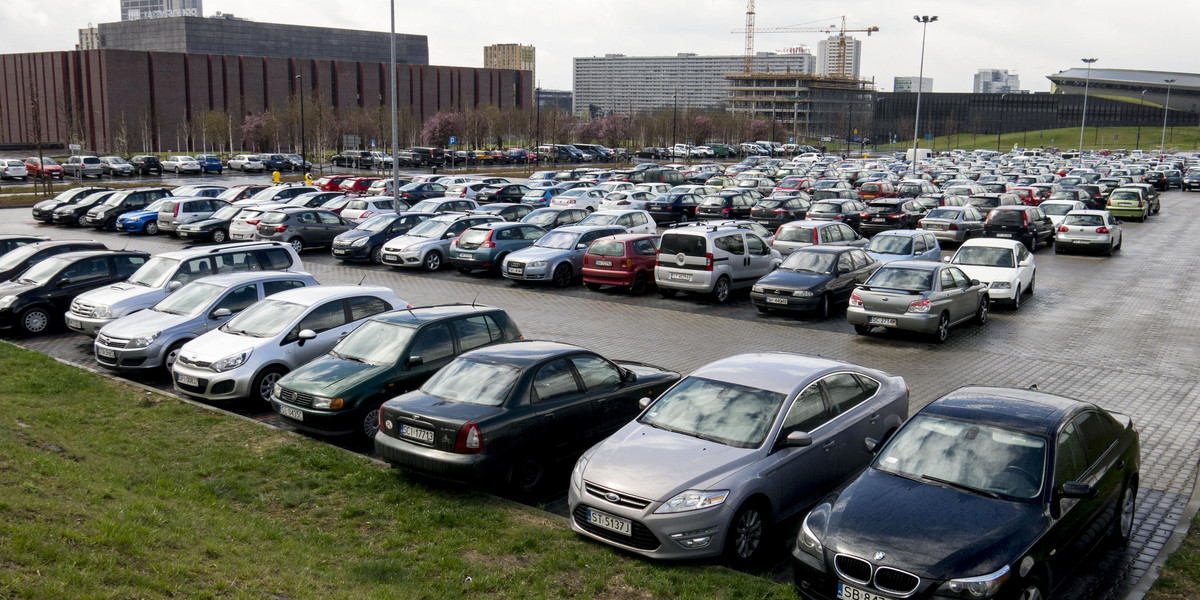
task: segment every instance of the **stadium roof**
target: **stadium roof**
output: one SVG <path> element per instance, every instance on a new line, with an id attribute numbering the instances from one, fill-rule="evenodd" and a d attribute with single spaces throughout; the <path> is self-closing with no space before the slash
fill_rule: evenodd
<path id="1" fill-rule="evenodd" d="M 1175 79 L 1172 89 L 1189 88 L 1200 91 L 1200 74 L 1123 69 L 1105 69 L 1092 67 L 1089 80 L 1092 85 L 1101 84 L 1107 84 L 1123 86 L 1139 86 L 1145 88 L 1166 88 L 1165 79 Z M 1088 75 L 1086 68 L 1071 68 L 1046 77 L 1056 84 L 1062 82 L 1084 82 Z"/>

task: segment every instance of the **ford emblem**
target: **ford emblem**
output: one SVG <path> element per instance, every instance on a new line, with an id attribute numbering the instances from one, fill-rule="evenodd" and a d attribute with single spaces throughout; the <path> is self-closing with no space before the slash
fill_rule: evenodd
<path id="1" fill-rule="evenodd" d="M 611 492 L 606 492 L 603 497 L 608 501 L 614 503 L 618 502 L 620 500 L 620 496 L 618 494 Z"/>
<path id="2" fill-rule="evenodd" d="M 874 560 L 877 561 L 881 561 L 886 558 L 886 554 L 883 552 L 876 552 L 874 555 Z"/>
<path id="3" fill-rule="evenodd" d="M 675 256 L 676 263 L 680 266 L 684 266 L 686 259 L 686 255 L 681 252 Z"/>

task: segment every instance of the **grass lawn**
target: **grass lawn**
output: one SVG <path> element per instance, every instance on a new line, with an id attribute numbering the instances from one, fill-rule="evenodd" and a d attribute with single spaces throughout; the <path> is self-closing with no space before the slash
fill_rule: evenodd
<path id="1" fill-rule="evenodd" d="M 0 598 L 393 598 L 795 598 L 792 588 L 720 567 L 662 565 L 628 557 L 575 536 L 562 521 L 535 510 L 491 497 L 405 479 L 402 474 L 317 441 L 268 428 L 125 385 L 4 343 L 0 347 L 0 510 Z"/>
<path id="2" fill-rule="evenodd" d="M 1146 600 L 1193 600 L 1200 597 L 1200 515 L 1192 520 L 1188 534 L 1178 549 L 1168 558 L 1155 583 L 1146 596 Z"/>
<path id="3" fill-rule="evenodd" d="M 1080 127 L 1003 133 L 997 140 L 996 134 L 975 134 L 967 133 L 936 137 L 932 140 L 921 140 L 920 147 L 933 149 L 937 151 L 956 149 L 972 150 L 977 149 L 989 149 L 1007 152 L 1015 146 L 1033 148 L 1054 146 L 1063 151 L 1079 147 Z M 1146 127 L 1139 129 L 1135 127 L 1104 128 L 1086 127 L 1083 145 L 1084 150 L 1115 149 L 1132 150 L 1139 147 L 1146 152 L 1157 152 L 1163 140 L 1162 128 Z M 1168 129 L 1166 147 L 1168 152 L 1197 150 L 1200 146 L 1200 127 L 1173 127 Z M 912 148 L 912 139 L 892 144 L 879 144 L 879 150 L 906 150 Z M 830 144 L 831 152 L 836 144 Z"/>

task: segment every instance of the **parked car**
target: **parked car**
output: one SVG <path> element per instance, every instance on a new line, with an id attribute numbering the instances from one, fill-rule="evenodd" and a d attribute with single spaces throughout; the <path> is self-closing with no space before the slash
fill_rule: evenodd
<path id="1" fill-rule="evenodd" d="M 858 189 L 859 200 L 866 202 L 889 198 L 898 198 L 899 194 L 895 186 L 891 183 L 887 181 L 866 181 Z"/>
<path id="2" fill-rule="evenodd" d="M 567 500 L 573 531 L 632 553 L 658 559 L 692 559 L 722 556 L 736 565 L 756 565 L 768 552 L 771 530 L 821 499 L 841 481 L 862 469 L 874 457 L 861 441 L 867 437 L 882 439 L 901 426 L 908 413 L 909 393 L 904 379 L 881 371 L 826 358 L 781 352 L 763 352 L 733 356 L 704 365 L 653 400 L 643 401 L 643 413 L 579 457 L 571 476 Z"/>
<path id="3" fill-rule="evenodd" d="M 844 306 L 855 288 L 866 281 L 883 263 L 858 248 L 842 246 L 811 246 L 798 249 L 787 256 L 777 269 L 756 281 L 751 289 L 750 299 L 761 314 L 772 310 L 811 312 L 819 319 L 827 319 L 834 308 Z"/>
<path id="4" fill-rule="evenodd" d="M 288 170 L 290 170 L 292 166 L 291 162 L 285 158 L 282 154 L 272 153 L 258 154 L 259 159 L 267 170 L 274 172 Z M 369 164 L 360 168 L 370 168 Z"/>
<path id="5" fill-rule="evenodd" d="M 1025 245 L 1016 240 L 981 238 L 966 241 L 947 262 L 960 268 L 969 278 L 976 279 L 987 286 L 989 297 L 992 301 L 1005 302 L 1014 310 L 1019 309 L 1024 294 L 1033 295 L 1036 277 L 1036 267 L 1033 256 Z"/>
<path id="6" fill-rule="evenodd" d="M 53 222 L 53 214 L 56 209 L 66 205 L 74 203 L 89 195 L 108 192 L 112 192 L 114 188 L 89 186 L 71 188 L 58 193 L 54 198 L 37 202 L 32 208 L 32 218 L 36 221 L 44 223 Z"/>
<path id="7" fill-rule="evenodd" d="M 562 192 L 552 198 L 549 205 L 550 207 L 579 208 L 591 212 L 597 210 L 601 201 L 605 198 L 606 192 L 602 190 L 594 189 L 590 187 L 577 187 Z"/>
<path id="8" fill-rule="evenodd" d="M 981 193 L 970 196 L 965 202 L 965 205 L 974 206 L 982 212 L 986 212 L 991 209 L 1003 206 L 1019 206 L 1024 204 L 1019 196 L 1009 193 Z"/>
<path id="9" fill-rule="evenodd" d="M 638 233 L 618 234 L 593 241 L 584 255 L 582 268 L 583 282 L 588 289 L 596 291 L 605 285 L 610 285 L 627 288 L 630 294 L 639 295 L 644 294 L 653 279 L 660 238 L 656 233 Z"/>
<path id="10" fill-rule="evenodd" d="M 834 221 L 822 221 L 806 219 L 786 223 L 779 227 L 770 245 L 784 257 L 797 249 L 810 246 L 823 245 L 862 247 L 867 246 L 868 240 L 862 237 L 845 223 Z"/>
<path id="11" fill-rule="evenodd" d="M 352 223 L 358 224 L 375 215 L 382 214 L 395 214 L 399 211 L 407 209 L 407 205 L 394 209 L 392 197 L 369 197 L 351 199 L 342 209 L 338 216 Z"/>
<path id="12" fill-rule="evenodd" d="M 29 176 L 36 178 L 53 178 L 64 179 L 64 169 L 52 158 L 31 156 L 24 159 L 24 165 Z"/>
<path id="13" fill-rule="evenodd" d="M 313 184 L 323 191 L 340 191 L 340 183 L 353 176 L 349 175 L 327 175 L 329 176 L 322 177 L 314 181 Z"/>
<path id="14" fill-rule="evenodd" d="M 283 203 L 302 194 L 320 191 L 316 186 L 290 184 L 281 184 L 264 188 L 245 198 L 235 201 L 239 206 L 251 206 Z"/>
<path id="15" fill-rule="evenodd" d="M 160 231 L 167 232 L 173 235 L 180 226 L 210 218 L 219 209 L 230 204 L 224 201 L 205 197 L 173 197 L 163 204 L 158 215 L 158 227 Z"/>
<path id="16" fill-rule="evenodd" d="M 866 470 L 819 503 L 803 520 L 791 561 L 796 585 L 807 598 L 1048 598 L 1088 556 L 1088 551 L 1107 538 L 1124 546 L 1133 533 L 1141 463 L 1139 435 L 1130 418 L 1086 402 L 1030 390 L 968 386 L 934 400 L 905 423 L 880 449 Z M 878 437 L 867 443 L 876 448 Z"/>
<path id="17" fill-rule="evenodd" d="M 228 163 L 230 170 L 235 170 L 245 172 L 264 172 L 266 168 L 259 156 L 255 154 L 239 154 L 232 157 Z"/>
<path id="18" fill-rule="evenodd" d="M 821 199 L 814 193 L 813 197 L 814 201 L 809 208 L 806 219 L 811 220 L 837 221 L 845 224 L 856 232 L 860 232 L 861 216 L 866 209 L 866 205 L 857 199 L 845 198 Z"/>
<path id="19" fill-rule="evenodd" d="M 486 214 L 498 216 L 506 221 L 515 222 L 519 221 L 529 214 L 534 210 L 534 206 L 528 204 L 514 203 L 491 203 L 472 210 L 470 212 L 477 215 Z"/>
<path id="20" fill-rule="evenodd" d="M 243 211 L 250 208 L 230 204 L 221 207 L 208 217 L 193 221 L 177 226 L 175 233 L 180 239 L 219 243 L 223 243 L 229 240 L 229 229 L 233 219 Z"/>
<path id="21" fill-rule="evenodd" d="M 509 254 L 501 263 L 501 272 L 504 277 L 516 281 L 547 281 L 560 288 L 571 285 L 582 272 L 584 254 L 592 241 L 603 237 L 627 232 L 622 227 L 607 225 L 571 225 L 554 230 L 538 239 L 529 247 Z"/>
<path id="22" fill-rule="evenodd" d="M 253 271 L 249 272 L 230 272 L 198 278 L 184 285 L 149 308 L 113 320 L 100 329 L 93 344 L 93 352 L 98 365 L 115 371 L 142 372 L 165 368 L 169 374 L 184 343 L 221 326 L 230 318 L 264 297 L 284 290 L 317 285 L 317 281 L 307 273 L 295 272 Z"/>
<path id="23" fill-rule="evenodd" d="M 257 233 L 257 226 L 260 220 L 262 214 L 269 209 L 265 207 L 247 206 L 240 206 L 236 204 L 233 206 L 238 206 L 243 209 L 235 215 L 231 220 L 228 227 L 228 236 L 231 241 L 253 241 Z"/>
<path id="24" fill-rule="evenodd" d="M 218 156 L 214 154 L 199 154 L 194 157 L 200 165 L 202 172 L 207 173 L 211 172 L 220 174 L 224 171 L 224 166 Z"/>
<path id="25" fill-rule="evenodd" d="M 10 280 L 0 284 L 0 329 L 15 329 L 25 335 L 35 335 L 47 332 L 59 326 L 58 316 L 64 312 L 76 296 L 90 290 L 106 286 L 125 280 L 150 258 L 145 252 L 102 250 L 84 250 L 57 254 L 38 262 Z M 23 248 L 3 257 L 20 252 Z"/>
<path id="26" fill-rule="evenodd" d="M 405 234 L 390 240 L 383 245 L 381 256 L 383 264 L 396 268 L 401 267 L 419 267 L 431 272 L 439 270 L 445 265 L 453 241 L 462 233 L 471 227 L 490 222 L 503 222 L 499 217 L 492 215 L 476 215 L 452 213 L 437 215 L 413 227 Z M 419 210 L 420 202 L 413 210 Z"/>
<path id="27" fill-rule="evenodd" d="M 334 238 L 331 251 L 334 257 L 341 260 L 367 260 L 374 264 L 382 264 L 382 249 L 386 242 L 407 232 L 416 225 L 435 215 L 434 213 L 408 211 L 397 214 L 379 214 L 368 218 L 353 229 L 340 234 Z"/>
<path id="28" fill-rule="evenodd" d="M 675 223 L 685 223 L 696 220 L 696 209 L 702 201 L 702 196 L 691 192 L 667 192 L 646 203 L 646 210 L 658 224 Z"/>
<path id="29" fill-rule="evenodd" d="M 198 174 L 202 172 L 202 168 L 200 164 L 194 157 L 185 155 L 173 155 L 162 161 L 162 169 L 169 170 L 177 174 L 186 173 L 191 173 Z"/>
<path id="30" fill-rule="evenodd" d="M 105 156 L 99 158 L 103 175 L 114 176 L 132 176 L 135 170 L 134 166 L 123 158 L 118 156 Z"/>
<path id="31" fill-rule="evenodd" d="M 460 354 L 479 348 L 522 339 L 518 327 L 503 310 L 480 305 L 443 305 L 385 312 L 370 317 L 326 353 L 292 371 L 279 380 L 271 394 L 271 404 L 287 426 L 317 434 L 354 435 L 368 442 L 374 439 L 379 429 L 381 404 L 397 395 L 415 390 Z"/>
<path id="32" fill-rule="evenodd" d="M 746 226 L 734 225 L 715 225 L 675 228 L 664 233 L 660 243 L 658 261 L 655 270 L 655 281 L 661 295 L 669 298 L 675 296 L 678 291 L 711 294 L 713 300 L 720 304 L 727 303 L 733 290 L 752 286 L 754 282 L 776 268 L 782 261 L 782 255 Z"/>
<path id="33" fill-rule="evenodd" d="M 588 212 L 582 209 L 555 207 L 544 207 L 533 211 L 520 220 L 523 222 L 539 226 L 548 231 L 564 226 L 576 224 L 588 216 Z"/>
<path id="34" fill-rule="evenodd" d="M 981 325 L 985 324 L 988 316 L 990 299 L 987 285 L 971 279 L 958 267 L 939 263 L 916 261 L 898 261 L 883 266 L 851 295 L 846 317 L 859 335 L 867 335 L 875 326 L 913 331 L 932 335 L 935 342 L 942 343 L 948 339 L 951 327 L 972 320 Z"/>
<path id="35" fill-rule="evenodd" d="M 52 211 L 51 218 L 54 224 L 61 225 L 84 227 L 88 225 L 87 220 L 87 211 L 94 207 L 103 203 L 116 192 L 109 190 L 81 197 L 70 203 L 60 205 Z"/>
<path id="36" fill-rule="evenodd" d="M 69 252 L 99 250 L 107 250 L 106 246 L 100 242 L 79 240 L 55 240 L 36 242 L 12 249 L 0 256 L 0 282 L 6 282 L 16 277 L 29 268 L 48 258 Z"/>
<path id="37" fill-rule="evenodd" d="M 1120 218 L 1135 218 L 1143 223 L 1154 211 L 1150 202 L 1142 190 L 1130 188 L 1120 188 L 1115 190 L 1108 196 L 1106 210 L 1114 216 Z"/>
<path id="38" fill-rule="evenodd" d="M 656 197 L 652 192 L 637 190 L 628 190 L 630 191 L 609 192 L 605 197 L 598 205 L 598 210 L 621 210 L 625 209 L 644 210 L 647 203 Z"/>
<path id="39" fill-rule="evenodd" d="M 915 200 L 904 200 L 896 198 L 871 201 L 860 215 L 860 223 L 859 230 L 864 236 L 890 230 L 905 229 L 914 229 L 920 219 L 926 212 L 923 206 Z"/>
<path id="40" fill-rule="evenodd" d="M 941 248 L 935 236 L 930 232 L 918 230 L 901 229 L 897 230 L 882 231 L 873 237 L 869 243 L 863 248 L 870 256 L 884 264 L 900 260 L 913 260 L 932 261 L 936 262 L 941 260 Z"/>
<path id="41" fill-rule="evenodd" d="M 399 188 L 398 198 L 412 205 L 422 200 L 433 198 L 439 198 L 444 196 L 446 192 L 446 188 L 439 183 L 417 182 L 413 182 Z"/>
<path id="42" fill-rule="evenodd" d="M 143 210 L 151 204 L 158 200 L 173 195 L 165 188 L 146 187 L 142 188 L 123 189 L 112 193 L 104 202 L 93 206 L 85 214 L 86 225 L 101 229 L 109 229 L 116 230 L 117 221 L 119 217 L 130 212 Z"/>
<path id="43" fill-rule="evenodd" d="M 18 234 L 0 234 L 0 258 L 10 252 L 27 245 L 35 243 L 49 241 L 49 238 L 37 236 Z"/>
<path id="44" fill-rule="evenodd" d="M 931 231 L 939 242 L 951 242 L 960 244 L 973 237 L 983 236 L 983 216 L 974 206 L 946 206 L 932 209 L 922 218 L 918 222 L 917 229 Z"/>
<path id="45" fill-rule="evenodd" d="M 988 237 L 1015 239 L 1024 243 L 1031 252 L 1035 252 L 1040 243 L 1044 242 L 1048 245 L 1053 245 L 1055 228 L 1051 220 L 1036 206 L 1019 205 L 1015 206 L 1004 206 L 992 209 L 988 214 L 984 222 L 984 235 Z"/>
<path id="46" fill-rule="evenodd" d="M 525 492 L 537 490 L 556 463 L 568 465 L 589 446 L 618 430 L 640 411 L 638 398 L 653 397 L 680 378 L 678 374 L 649 364 L 610 360 L 585 348 L 556 342 L 522 341 L 487 346 L 463 354 L 432 376 L 421 388 L 385 402 L 380 410 L 381 427 L 375 438 L 375 450 L 382 459 L 400 468 L 454 481 L 498 483 Z"/>
<path id="47" fill-rule="evenodd" d="M 100 178 L 103 174 L 103 166 L 98 156 L 86 155 L 72 155 L 62 166 L 65 175 L 81 179 L 88 177 L 93 177 Z"/>
<path id="48" fill-rule="evenodd" d="M 1052 199 L 1044 202 L 1038 205 L 1044 214 L 1051 219 L 1052 224 L 1057 228 L 1066 214 L 1074 210 L 1089 210 L 1089 205 L 1079 200 L 1064 200 Z"/>
<path id="49" fill-rule="evenodd" d="M 353 177 L 343 180 L 339 186 L 339 191 L 343 193 L 366 194 L 373 183 L 383 180 L 379 177 Z"/>
<path id="50" fill-rule="evenodd" d="M 23 181 L 27 180 L 29 174 L 24 162 L 16 159 L 0 159 L 0 180 L 7 179 L 19 179 Z"/>
<path id="51" fill-rule="evenodd" d="M 592 213 L 581 221 L 578 225 L 614 225 L 622 227 L 630 233 L 656 233 L 657 225 L 646 210 L 599 210 Z"/>
<path id="52" fill-rule="evenodd" d="M 204 184 L 190 184 L 188 185 L 182 185 L 171 189 L 172 195 L 179 196 L 188 196 L 212 198 L 218 198 L 228 189 L 222 185 Z"/>
<path id="53" fill-rule="evenodd" d="M 161 176 L 163 172 L 162 164 L 158 157 L 154 155 L 134 155 L 128 160 L 134 168 L 136 174 L 145 175 L 155 174 Z"/>
<path id="54" fill-rule="evenodd" d="M 1189 168 L 1181 180 L 1180 185 L 1182 191 L 1189 191 L 1200 188 L 1200 168 Z"/>
<path id="55" fill-rule="evenodd" d="M 353 224 L 328 210 L 289 206 L 267 211 L 260 216 L 255 240 L 279 241 L 289 244 L 298 255 L 306 248 L 326 246 L 331 246 L 336 236 L 351 229 Z"/>
<path id="56" fill-rule="evenodd" d="M 475 199 L 480 205 L 495 202 L 506 203 L 520 203 L 524 195 L 531 190 L 527 186 L 520 184 L 503 183 L 490 185 L 477 192 Z"/>
<path id="57" fill-rule="evenodd" d="M 1122 221 L 1118 220 L 1108 211 L 1078 210 L 1067 213 L 1057 228 L 1055 249 L 1058 254 L 1079 249 L 1093 250 L 1111 256 L 1113 252 L 1120 249 L 1123 243 L 1123 234 Z"/>
<path id="58" fill-rule="evenodd" d="M 448 253 L 449 262 L 461 273 L 465 274 L 478 269 L 499 273 L 504 260 L 509 254 L 531 246 L 547 232 L 539 226 L 519 222 L 498 221 L 474 225 L 462 232 L 450 245 Z"/>
<path id="59" fill-rule="evenodd" d="M 749 218 L 752 210 L 758 200 L 743 189 L 734 188 L 732 189 L 724 189 L 718 192 L 704 196 L 695 210 L 695 215 L 698 220 L 711 219 L 742 219 Z"/>
<path id="60" fill-rule="evenodd" d="M 240 200 L 251 197 L 256 193 L 271 186 L 264 184 L 242 184 L 232 186 L 217 195 L 216 198 L 227 202 L 234 203 Z"/>
<path id="61" fill-rule="evenodd" d="M 467 199 L 461 199 L 440 197 L 436 197 L 420 201 L 411 205 L 407 211 L 443 213 L 458 212 L 468 212 L 476 210 L 481 207 L 474 201 Z"/>
<path id="62" fill-rule="evenodd" d="M 749 218 L 770 229 L 775 230 L 782 224 L 792 221 L 805 219 L 811 204 L 806 194 L 801 196 L 765 198 L 759 201 L 753 206 Z"/>
<path id="63" fill-rule="evenodd" d="M 267 403 L 280 377 L 330 350 L 338 341 L 369 317 L 398 308 L 411 307 L 387 288 L 378 286 L 319 285 L 282 291 L 253 304 L 220 327 L 184 344 L 173 367 L 173 378 L 176 391 L 187 396 L 212 400 L 247 399 Z"/>
<path id="64" fill-rule="evenodd" d="M 319 191 L 315 192 L 307 192 L 294 196 L 283 203 L 289 206 L 298 206 L 310 208 L 324 208 L 329 201 L 335 198 L 345 197 L 342 193 L 338 192 Z M 347 205 L 358 198 L 347 200 Z M 387 199 L 388 203 L 392 200 Z"/>

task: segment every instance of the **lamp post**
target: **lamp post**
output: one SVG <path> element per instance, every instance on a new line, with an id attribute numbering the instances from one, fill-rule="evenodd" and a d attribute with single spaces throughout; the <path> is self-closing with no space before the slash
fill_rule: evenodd
<path id="1" fill-rule="evenodd" d="M 1085 91 L 1083 107 L 1081 118 L 1081 126 L 1079 146 L 1079 163 L 1082 168 L 1083 162 L 1083 152 L 1084 132 L 1086 121 L 1086 113 L 1090 80 L 1090 69 L 1092 64 L 1098 60 L 1097 58 L 1084 58 L 1080 60 L 1087 64 L 1087 74 L 1085 80 Z"/>
<path id="2" fill-rule="evenodd" d="M 927 15 L 913 15 L 914 20 L 922 24 L 922 38 L 918 84 L 918 93 L 917 97 L 914 124 L 913 154 L 911 164 L 911 170 L 915 175 L 918 156 L 919 140 L 919 127 L 921 96 L 923 87 L 923 65 L 927 24 L 937 21 L 938 17 L 935 15 L 931 16 Z"/>
<path id="3" fill-rule="evenodd" d="M 1004 99 L 1009 93 L 1003 93 L 999 99 L 999 115 L 997 131 L 996 149 L 999 153 L 1001 144 L 1001 134 L 1003 129 Z"/>
<path id="4" fill-rule="evenodd" d="M 1161 152 L 1164 156 L 1166 153 L 1166 131 L 1168 119 L 1169 106 L 1171 86 L 1177 79 L 1164 79 L 1167 84 L 1167 91 L 1166 102 L 1164 105 L 1164 110 L 1161 147 Z"/>
<path id="5" fill-rule="evenodd" d="M 540 98 L 540 86 L 535 88 L 535 106 L 536 104 L 535 112 L 536 116 L 535 119 L 536 123 L 535 130 L 535 154 L 540 151 L 540 109 L 541 105 Z M 537 156 L 538 160 L 541 160 L 542 156 Z"/>
<path id="6" fill-rule="evenodd" d="M 299 86 L 298 91 L 300 99 L 300 122 L 299 126 L 301 135 L 301 168 L 306 174 L 308 171 L 306 160 L 306 149 L 304 125 L 304 98 L 303 79 L 302 75 L 296 75 L 294 79 L 299 80 Z"/>
<path id="7" fill-rule="evenodd" d="M 669 153 L 671 157 L 675 157 L 675 146 L 677 143 L 677 116 L 678 94 L 677 88 L 674 92 L 673 111 L 672 147 Z"/>
<path id="8" fill-rule="evenodd" d="M 394 210 L 400 212 L 399 187 L 398 143 L 397 110 L 397 97 L 398 87 L 396 73 L 395 4 L 395 0 L 391 0 L 390 5 L 390 70 L 392 142 L 392 193 Z"/>
<path id="9" fill-rule="evenodd" d="M 1148 90 L 1142 90 L 1140 96 L 1140 102 L 1138 120 L 1137 140 L 1136 142 L 1135 149 L 1140 149 L 1140 144 L 1141 124 L 1144 112 L 1144 97 Z"/>

